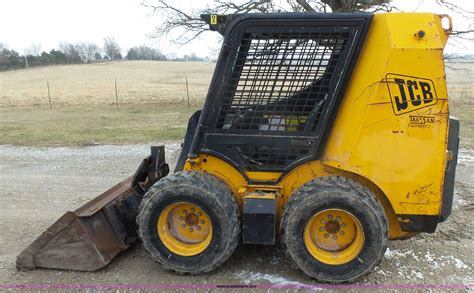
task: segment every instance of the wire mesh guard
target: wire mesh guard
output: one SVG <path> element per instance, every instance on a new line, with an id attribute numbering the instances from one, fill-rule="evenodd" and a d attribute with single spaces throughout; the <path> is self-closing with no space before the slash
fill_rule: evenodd
<path id="1" fill-rule="evenodd" d="M 220 109 L 217 119 L 216 129 L 242 129 L 269 132 L 277 132 L 314 131 L 319 121 L 324 107 L 331 95 L 329 95 L 331 81 L 335 76 L 335 69 L 340 55 L 346 44 L 349 37 L 349 32 L 315 32 L 311 33 L 245 33 L 237 52 L 231 74 L 226 78 L 220 94 L 221 102 Z"/>
<path id="2" fill-rule="evenodd" d="M 312 145 L 292 145 L 289 141 L 281 145 L 274 145 L 266 135 L 282 135 L 315 136 L 318 125 L 321 121 L 328 102 L 333 96 L 334 83 L 342 76 L 336 70 L 340 56 L 347 56 L 344 52 L 351 33 L 328 28 L 328 31 L 308 32 L 262 33 L 245 33 L 236 52 L 231 72 L 224 79 L 224 83 L 219 94 L 219 109 L 215 128 L 217 132 L 248 133 L 259 133 L 263 143 L 247 144 L 231 147 L 232 157 L 241 163 L 244 170 L 255 170 L 282 171 L 293 162 L 310 156 L 316 151 Z"/>

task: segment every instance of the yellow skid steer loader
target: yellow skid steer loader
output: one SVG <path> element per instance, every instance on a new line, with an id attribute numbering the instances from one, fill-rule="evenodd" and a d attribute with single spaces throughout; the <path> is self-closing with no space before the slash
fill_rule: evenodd
<path id="1" fill-rule="evenodd" d="M 371 271 L 382 260 L 389 239 L 405 239 L 421 232 L 432 233 L 451 213 L 459 137 L 459 121 L 449 117 L 443 50 L 452 27 L 449 16 L 424 13 L 352 14 L 276 14 L 201 15 L 211 28 L 225 36 L 204 106 L 190 118 L 182 150 L 175 170 L 171 175 L 164 159 L 164 146 L 152 147 L 151 155 L 143 161 L 135 174 L 77 210 L 64 215 L 18 256 L 17 267 L 22 270 L 40 267 L 92 271 L 104 267 L 118 254 L 139 238 L 151 256 L 165 268 L 181 273 L 197 274 L 211 271 L 223 264 L 233 253 L 239 241 L 251 244 L 273 245 L 280 240 L 289 256 L 304 273 L 319 280 L 334 282 L 351 281 Z"/>

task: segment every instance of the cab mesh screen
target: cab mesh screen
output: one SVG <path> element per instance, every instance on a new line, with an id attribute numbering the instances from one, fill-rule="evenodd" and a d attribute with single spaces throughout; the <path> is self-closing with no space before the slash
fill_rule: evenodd
<path id="1" fill-rule="evenodd" d="M 349 36 L 349 32 L 336 32 L 289 33 L 245 33 L 236 54 L 230 75 L 225 78 L 220 94 L 220 104 L 217 118 L 216 129 L 240 129 L 255 130 L 261 132 L 303 132 L 314 131 L 317 126 L 326 103 L 332 96 L 329 90 L 331 82 L 339 77 L 335 69 L 340 55 L 347 43 Z"/>

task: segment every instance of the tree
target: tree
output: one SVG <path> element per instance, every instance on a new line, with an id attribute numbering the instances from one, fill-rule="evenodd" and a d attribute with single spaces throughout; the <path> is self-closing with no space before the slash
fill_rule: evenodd
<path id="1" fill-rule="evenodd" d="M 3 49 L 0 53 L 0 71 L 5 70 L 9 70 L 16 69 L 25 68 L 25 61 L 24 56 L 20 56 L 19 53 L 13 50 Z"/>
<path id="2" fill-rule="evenodd" d="M 99 61 L 103 60 L 102 55 L 98 52 L 96 53 L 95 53 L 94 57 L 95 61 Z"/>
<path id="3" fill-rule="evenodd" d="M 35 56 L 40 56 L 42 52 L 41 48 L 42 48 L 41 44 L 37 43 L 32 43 L 34 44 L 30 44 L 30 46 L 25 49 L 25 54 Z"/>
<path id="4" fill-rule="evenodd" d="M 52 62 L 50 54 L 46 53 L 47 52 L 42 52 L 37 61 L 37 65 L 36 63 L 35 66 L 47 65 L 52 64 Z"/>
<path id="5" fill-rule="evenodd" d="M 450 35 L 456 39 L 460 39 L 469 41 L 474 42 L 474 11 L 471 11 L 453 3 L 449 0 L 435 0 L 439 6 L 444 7 L 448 9 L 453 13 L 457 15 L 465 20 L 470 23 L 468 27 L 464 29 L 458 30 L 453 30 Z M 465 4 L 466 6 L 469 4 Z M 467 2 L 470 3 L 470 1 Z"/>
<path id="6" fill-rule="evenodd" d="M 77 53 L 80 58 L 82 62 L 86 62 L 87 60 L 87 52 L 86 54 L 87 48 L 87 44 L 83 42 L 79 42 L 79 43 L 74 44 L 74 49 Z"/>
<path id="7" fill-rule="evenodd" d="M 164 20 L 155 30 L 155 36 L 160 37 L 176 30 L 182 30 L 182 32 L 176 41 L 182 44 L 188 43 L 193 40 L 204 32 L 208 30 L 208 25 L 204 23 L 200 17 L 201 14 L 221 14 L 244 13 L 301 12 L 330 12 L 381 11 L 390 11 L 392 8 L 390 4 L 391 0 L 288 0 L 284 1 L 266 0 L 242 0 L 238 1 L 222 0 L 215 0 L 212 7 L 188 11 L 178 5 L 179 1 L 167 0 L 143 0 L 142 5 L 151 9 Z"/>
<path id="8" fill-rule="evenodd" d="M 130 60 L 164 60 L 168 59 L 162 54 L 160 50 L 143 45 L 138 47 L 134 47 L 130 49 L 129 50 L 127 54 L 127 59 Z"/>
<path id="9" fill-rule="evenodd" d="M 67 58 L 66 54 L 59 50 L 56 50 L 52 49 L 49 53 L 49 60 L 51 64 L 63 64 L 67 63 Z"/>
<path id="10" fill-rule="evenodd" d="M 86 56 L 88 62 L 97 61 L 101 60 L 102 59 L 100 53 L 101 50 L 97 44 L 93 43 L 87 43 L 85 50 Z M 99 56 L 99 58 L 96 57 Z"/>
<path id="11" fill-rule="evenodd" d="M 103 49 L 106 57 L 111 60 L 120 60 L 121 58 L 120 48 L 118 44 L 113 37 L 109 36 L 104 38 L 104 47 Z"/>
<path id="12" fill-rule="evenodd" d="M 238 0 L 234 1 L 228 0 L 214 0 L 211 6 L 208 6 L 201 9 L 188 9 L 186 5 L 179 1 L 169 0 L 143 0 L 142 5 L 149 8 L 163 20 L 155 30 L 154 37 L 159 38 L 173 31 L 177 31 L 179 36 L 174 40 L 180 44 L 186 44 L 198 37 L 204 32 L 208 30 L 208 25 L 203 22 L 200 17 L 201 14 L 221 14 L 244 13 L 302 12 L 355 12 L 362 11 L 373 12 L 384 11 L 389 12 L 396 8 L 391 5 L 392 0 Z M 474 41 L 474 11 L 464 8 L 468 6 L 471 1 L 466 1 L 462 4 L 457 4 L 451 0 L 418 0 L 418 3 L 427 2 L 433 2 L 439 6 L 449 9 L 450 13 L 456 14 L 471 24 L 466 28 L 454 30 L 451 33 L 452 39 Z"/>
<path id="13" fill-rule="evenodd" d="M 189 61 L 203 61 L 204 59 L 198 56 L 196 56 L 198 55 L 194 52 L 193 51 L 189 57 Z"/>
<path id="14" fill-rule="evenodd" d="M 92 62 L 96 60 L 95 55 L 96 57 L 96 53 L 100 54 L 100 50 L 99 46 L 94 43 L 88 42 L 87 43 L 83 42 L 80 42 L 74 45 L 75 52 L 76 51 L 77 52 L 81 59 L 84 63 L 88 63 Z"/>
<path id="15" fill-rule="evenodd" d="M 59 49 L 64 53 L 67 59 L 67 63 L 69 64 L 73 64 L 82 63 L 82 60 L 80 55 L 78 51 L 77 50 L 77 46 L 74 45 L 70 43 L 61 42 L 59 45 Z"/>
<path id="16" fill-rule="evenodd" d="M 138 58 L 138 54 L 136 49 L 134 48 L 130 48 L 128 52 L 127 53 L 126 58 L 129 60 L 139 60 Z"/>

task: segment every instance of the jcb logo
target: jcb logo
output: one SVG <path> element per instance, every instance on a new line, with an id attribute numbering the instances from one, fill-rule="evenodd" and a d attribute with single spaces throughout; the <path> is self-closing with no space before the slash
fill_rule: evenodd
<path id="1" fill-rule="evenodd" d="M 386 79 L 394 114 L 399 115 L 414 111 L 422 108 L 431 106 L 437 103 L 437 97 L 433 82 L 431 80 L 422 78 L 392 74 L 387 74 Z"/>

